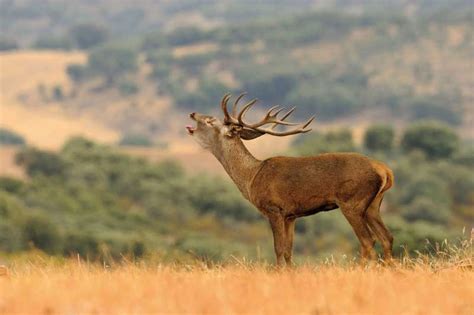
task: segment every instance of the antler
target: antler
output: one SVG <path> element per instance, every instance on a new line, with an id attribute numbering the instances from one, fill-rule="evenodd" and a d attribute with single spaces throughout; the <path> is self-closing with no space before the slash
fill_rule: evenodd
<path id="1" fill-rule="evenodd" d="M 224 124 L 235 124 L 245 128 L 276 136 L 283 136 L 292 135 L 300 133 L 305 133 L 310 131 L 313 129 L 306 129 L 316 117 L 312 116 L 309 120 L 304 123 L 293 123 L 285 121 L 294 111 L 295 107 L 291 108 L 288 112 L 286 112 L 280 120 L 278 116 L 284 109 L 283 107 L 275 106 L 269 109 L 263 118 L 263 119 L 256 123 L 250 124 L 243 121 L 243 117 L 258 100 L 254 99 L 245 104 L 241 111 L 237 115 L 237 107 L 238 103 L 247 93 L 243 93 L 238 96 L 233 105 L 232 115 L 229 114 L 227 108 L 227 103 L 230 98 L 230 94 L 226 94 L 221 101 L 221 106 L 224 113 Z M 289 126 L 300 126 L 297 128 L 282 132 L 273 131 L 278 125 Z M 262 127 L 268 124 L 273 124 L 270 129 L 262 128 Z"/>

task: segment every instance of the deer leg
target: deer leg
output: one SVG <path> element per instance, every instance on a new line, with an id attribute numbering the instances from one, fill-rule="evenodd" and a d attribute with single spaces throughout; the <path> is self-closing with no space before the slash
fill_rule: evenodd
<path id="1" fill-rule="evenodd" d="M 369 225 L 376 234 L 383 248 L 384 252 L 384 259 L 388 261 L 392 259 L 392 255 L 393 237 L 383 222 L 380 215 L 380 206 L 383 199 L 383 194 L 376 197 L 370 205 L 367 210 L 367 217 Z"/>
<path id="2" fill-rule="evenodd" d="M 277 264 L 280 267 L 284 265 L 284 256 L 286 248 L 286 243 L 285 222 L 284 217 L 278 214 L 274 214 L 276 215 L 269 216 L 269 220 L 271 227 L 273 235 L 274 241 L 274 248 L 276 256 Z"/>
<path id="3" fill-rule="evenodd" d="M 376 255 L 375 251 L 373 247 L 373 239 L 371 234 L 368 228 L 364 218 L 363 211 L 354 211 L 355 209 L 351 211 L 345 210 L 342 207 L 342 212 L 352 227 L 361 245 L 361 258 L 364 260 L 371 259 L 375 259 Z"/>
<path id="4" fill-rule="evenodd" d="M 292 254 L 293 244 L 294 234 L 295 222 L 295 218 L 290 218 L 285 219 L 285 225 L 286 243 L 284 256 L 287 266 L 292 266 Z"/>
<path id="5" fill-rule="evenodd" d="M 370 224 L 367 217 L 364 218 L 364 219 L 367 229 L 369 232 L 372 243 L 371 247 L 374 248 L 375 246 L 377 236 Z"/>

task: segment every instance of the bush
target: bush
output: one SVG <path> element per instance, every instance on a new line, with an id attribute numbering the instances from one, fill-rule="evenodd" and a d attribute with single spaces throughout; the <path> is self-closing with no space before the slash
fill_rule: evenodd
<path id="1" fill-rule="evenodd" d="M 412 118 L 416 120 L 428 119 L 432 119 L 448 123 L 454 125 L 456 125 L 462 122 L 462 118 L 459 113 L 453 110 L 454 104 L 440 102 L 437 98 L 434 97 L 430 98 L 424 98 L 415 100 L 411 105 Z"/>
<path id="2" fill-rule="evenodd" d="M 96 74 L 103 77 L 108 85 L 110 85 L 116 81 L 120 77 L 127 73 L 136 71 L 137 67 L 137 52 L 128 47 L 118 46 L 104 46 L 93 50 L 89 55 L 88 60 L 88 66 L 91 71 Z"/>
<path id="3" fill-rule="evenodd" d="M 118 88 L 121 94 L 126 96 L 127 95 L 132 95 L 138 93 L 139 89 L 138 85 L 132 81 L 124 80 L 120 82 Z"/>
<path id="4" fill-rule="evenodd" d="M 127 134 L 122 137 L 122 138 L 119 143 L 119 145 L 124 146 L 141 146 L 148 147 L 153 146 L 153 142 L 150 140 L 148 136 L 141 134 Z"/>
<path id="5" fill-rule="evenodd" d="M 2 128 L 0 128 L 0 145 L 22 145 L 26 144 L 24 138 L 20 135 L 10 130 Z"/>
<path id="6" fill-rule="evenodd" d="M 61 86 L 59 85 L 57 85 L 53 87 L 53 99 L 57 101 L 59 101 L 63 100 L 64 96 L 63 90 Z"/>
<path id="7" fill-rule="evenodd" d="M 17 164 L 25 167 L 28 175 L 32 176 L 41 174 L 47 176 L 61 176 L 64 174 L 65 166 L 65 162 L 56 154 L 50 152 L 44 151 L 39 150 L 34 148 L 27 148 L 17 153 L 15 160 Z"/>
<path id="8" fill-rule="evenodd" d="M 373 125 L 366 130 L 364 137 L 364 146 L 368 149 L 372 151 L 389 151 L 392 149 L 394 138 L 394 131 L 392 126 L 386 125 Z"/>
<path id="9" fill-rule="evenodd" d="M 107 38 L 107 32 L 105 28 L 101 26 L 94 24 L 81 24 L 76 26 L 71 29 L 70 34 L 72 38 L 75 42 L 78 48 L 83 49 L 88 49 L 97 46 L 102 43 L 104 43 Z"/>
<path id="10" fill-rule="evenodd" d="M 78 254 L 84 258 L 85 257 L 91 259 L 98 259 L 100 251 L 99 248 L 99 243 L 95 235 L 92 235 L 79 232 L 75 232 L 77 233 L 72 233 L 66 236 L 64 241 L 63 254 L 68 255 Z"/>
<path id="11" fill-rule="evenodd" d="M 202 41 L 208 38 L 208 32 L 206 32 L 197 28 L 191 27 L 182 27 L 174 30 L 167 35 L 167 40 L 169 44 L 174 46 L 179 45 L 187 45 Z"/>
<path id="12" fill-rule="evenodd" d="M 255 95 L 267 102 L 275 103 L 280 102 L 285 99 L 288 95 L 298 83 L 298 74 L 293 72 L 286 73 L 282 72 L 283 73 L 276 73 L 257 75 L 253 74 L 251 79 L 247 80 L 243 88 L 250 95 Z"/>
<path id="13" fill-rule="evenodd" d="M 453 155 L 458 150 L 459 144 L 459 138 L 455 132 L 449 127 L 439 123 L 433 122 L 420 122 L 409 127 L 405 132 L 402 139 L 401 145 L 404 151 L 409 152 L 415 150 L 419 150 L 425 153 L 428 158 L 432 159 L 447 158 Z"/>
<path id="14" fill-rule="evenodd" d="M 174 91 L 177 104 L 179 107 L 188 109 L 197 110 L 204 110 L 215 109 L 217 104 L 224 94 L 228 92 L 229 88 L 221 82 L 213 78 L 205 78 L 202 79 L 198 88 L 195 92 L 188 93 L 180 89 L 177 89 Z"/>
<path id="15" fill-rule="evenodd" d="M 346 129 L 340 129 L 342 130 L 327 132 L 329 133 L 323 134 L 315 133 L 309 136 L 300 136 L 294 144 L 294 148 L 298 155 L 312 155 L 331 152 L 350 152 L 356 150 L 351 131 Z"/>
<path id="16" fill-rule="evenodd" d="M 70 38 L 64 37 L 55 37 L 49 36 L 47 37 L 41 37 L 34 42 L 33 47 L 36 49 L 60 50 L 68 50 L 72 49 L 73 44 Z"/>
<path id="17" fill-rule="evenodd" d="M 7 51 L 14 50 L 18 49 L 18 45 L 16 41 L 12 39 L 8 38 L 0 38 L 0 51 Z"/>
<path id="18" fill-rule="evenodd" d="M 23 236 L 26 242 L 31 243 L 34 247 L 42 250 L 46 252 L 51 254 L 56 253 L 60 250 L 61 246 L 61 237 L 58 228 L 49 220 L 45 217 L 41 216 L 31 216 L 27 218 L 23 224 Z"/>
<path id="19" fill-rule="evenodd" d="M 79 64 L 69 64 L 66 69 L 66 72 L 70 79 L 76 83 L 79 83 L 84 81 L 88 75 L 89 71 L 87 67 L 83 65 Z"/>
<path id="20" fill-rule="evenodd" d="M 19 193 L 24 186 L 23 182 L 17 179 L 8 177 L 2 177 L 4 176 L 0 177 L 0 190 L 6 191 L 12 193 Z"/>
<path id="21" fill-rule="evenodd" d="M 346 116 L 352 113 L 361 106 L 359 97 L 355 89 L 341 85 L 329 84 L 312 85 L 303 83 L 294 89 L 288 96 L 285 103 L 294 104 L 298 104 L 298 109 L 303 111 L 305 115 L 309 114 L 311 115 L 316 114 L 319 118 L 330 119 Z"/>

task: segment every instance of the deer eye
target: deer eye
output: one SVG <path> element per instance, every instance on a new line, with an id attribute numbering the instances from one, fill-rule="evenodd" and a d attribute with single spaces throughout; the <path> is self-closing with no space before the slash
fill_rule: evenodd
<path id="1" fill-rule="evenodd" d="M 206 124 L 212 126 L 214 125 L 215 119 L 216 118 L 206 118 L 205 121 Z"/>

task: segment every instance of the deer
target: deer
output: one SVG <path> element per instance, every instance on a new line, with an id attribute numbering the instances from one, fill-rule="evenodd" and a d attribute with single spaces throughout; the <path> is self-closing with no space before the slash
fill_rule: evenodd
<path id="1" fill-rule="evenodd" d="M 351 226 L 360 243 L 360 255 L 361 261 L 369 262 L 378 259 L 374 247 L 377 239 L 383 248 L 383 260 L 389 262 L 392 258 L 393 237 L 381 218 L 380 208 L 385 192 L 392 187 L 394 180 L 393 172 L 386 164 L 357 153 L 327 153 L 306 157 L 293 157 L 277 156 L 262 160 L 255 158 L 248 150 L 243 142 L 267 135 L 280 137 L 307 133 L 312 130 L 309 126 L 313 121 L 315 116 L 303 123 L 288 122 L 287 118 L 295 111 L 295 106 L 278 118 L 285 108 L 276 105 L 269 109 L 260 121 L 253 123 L 246 121 L 245 116 L 256 103 L 257 99 L 250 100 L 238 111 L 238 103 L 247 94 L 243 93 L 236 98 L 230 114 L 227 107 L 231 94 L 225 94 L 220 103 L 224 117 L 222 121 L 216 117 L 193 112 L 189 116 L 197 125 L 186 125 L 187 131 L 198 143 L 201 147 L 211 152 L 222 165 L 243 196 L 251 203 L 268 219 L 272 232 L 277 267 L 292 266 L 292 252 L 296 219 L 325 211 L 330 211 L 339 208 Z"/>

